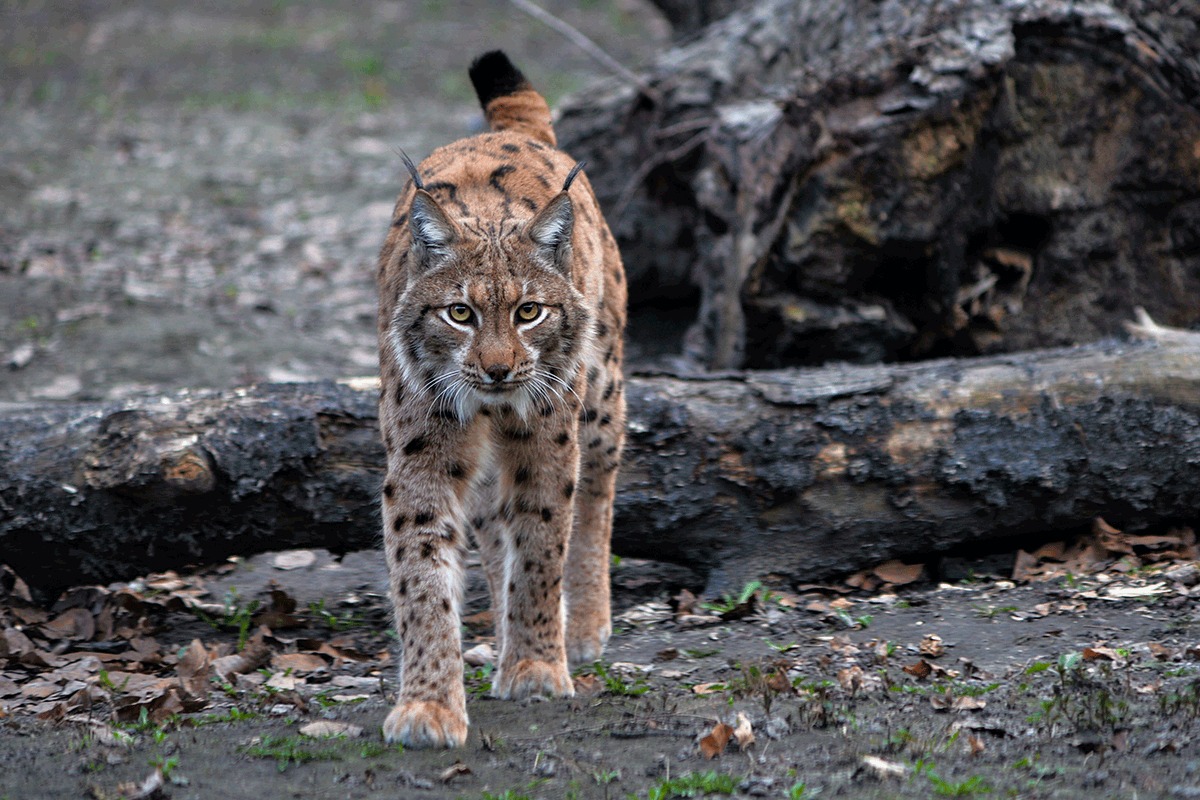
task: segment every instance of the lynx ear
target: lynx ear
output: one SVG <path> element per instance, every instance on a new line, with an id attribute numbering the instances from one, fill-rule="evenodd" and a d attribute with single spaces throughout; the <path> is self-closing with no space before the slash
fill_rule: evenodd
<path id="1" fill-rule="evenodd" d="M 438 202 L 422 188 L 418 188 L 413 199 L 409 216 L 409 221 L 414 261 L 424 269 L 449 254 L 450 247 L 459 237 L 458 227 L 445 213 Z"/>
<path id="2" fill-rule="evenodd" d="M 549 202 L 530 222 L 527 229 L 528 236 L 554 268 L 569 276 L 570 268 L 571 243 L 574 219 L 573 204 L 566 191 L 562 191 Z"/>

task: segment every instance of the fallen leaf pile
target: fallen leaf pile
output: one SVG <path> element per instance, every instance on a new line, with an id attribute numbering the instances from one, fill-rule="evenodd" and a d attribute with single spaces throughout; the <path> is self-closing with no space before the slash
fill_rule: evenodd
<path id="1" fill-rule="evenodd" d="M 305 709 L 306 702 L 298 690 L 312 680 L 329 683 L 354 676 L 332 675 L 344 666 L 369 661 L 387 661 L 387 652 L 361 652 L 355 638 L 345 632 L 328 638 L 284 637 L 275 631 L 300 625 L 295 599 L 276 587 L 268 592 L 269 600 L 257 615 L 247 606 L 237 619 L 244 643 L 240 650 L 230 642 L 207 645 L 196 637 L 188 645 L 168 647 L 159 641 L 170 614 L 185 613 L 218 625 L 231 626 L 228 606 L 208 600 L 204 576 L 179 577 L 173 571 L 109 587 L 79 587 L 66 592 L 48 610 L 33 605 L 21 581 L 5 569 L 0 584 L 0 717 L 19 711 L 46 720 L 60 720 L 104 705 L 115 722 L 160 722 L 176 714 L 200 711 L 210 706 L 214 691 L 223 685 L 242 690 L 268 686 L 275 714 L 284 708 Z M 378 691 L 378 679 L 369 679 L 368 686 Z"/>
<path id="2" fill-rule="evenodd" d="M 1018 581 L 1043 580 L 1070 575 L 1084 575 L 1107 571 L 1124 573 L 1150 566 L 1175 562 L 1192 562 L 1200 560 L 1200 551 L 1192 528 L 1174 528 L 1162 535 L 1136 535 L 1124 533 L 1097 517 L 1089 535 L 1078 537 L 1073 543 L 1059 542 L 1048 543 L 1031 553 L 1022 550 L 1018 551 L 1013 571 L 1013 579 Z M 1200 572 L 1193 566 L 1180 577 L 1191 578 L 1192 585 L 1200 581 Z"/>

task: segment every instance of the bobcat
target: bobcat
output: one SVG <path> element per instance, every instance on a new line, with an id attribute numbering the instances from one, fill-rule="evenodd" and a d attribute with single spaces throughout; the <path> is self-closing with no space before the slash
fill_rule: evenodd
<path id="1" fill-rule="evenodd" d="M 598 659 L 611 632 L 608 568 L 614 485 L 624 437 L 623 350 L 626 292 L 619 253 L 581 166 L 557 149 L 548 105 L 502 52 L 494 50 L 476 59 L 468 70 L 491 130 L 435 150 L 417 169 L 405 158 L 411 179 L 400 195 L 379 261 L 380 426 L 388 458 L 382 501 L 385 558 L 402 652 L 398 701 L 383 723 L 384 739 L 412 746 L 462 746 L 468 733 L 458 619 L 464 554 L 470 532 L 477 541 L 491 595 L 499 652 L 493 695 L 516 700 L 536 693 L 570 697 L 574 691 L 568 664 Z"/>

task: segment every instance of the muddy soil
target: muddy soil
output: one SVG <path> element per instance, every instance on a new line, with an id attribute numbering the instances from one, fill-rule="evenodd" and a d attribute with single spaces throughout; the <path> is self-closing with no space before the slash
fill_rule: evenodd
<path id="1" fill-rule="evenodd" d="M 991 577 L 872 595 L 811 587 L 801 593 L 757 591 L 757 602 L 739 619 L 721 620 L 702 607 L 685 616 L 672 607 L 675 590 L 650 563 L 622 561 L 613 570 L 620 617 L 603 663 L 578 669 L 574 699 L 515 703 L 487 698 L 489 666 L 465 668 L 472 728 L 467 746 L 457 751 L 405 751 L 383 744 L 379 728 L 397 684 L 389 649 L 380 559 L 359 553 L 339 562 L 318 551 L 305 564 L 290 554 L 264 554 L 207 575 L 205 599 L 223 604 L 225 613 L 180 611 L 154 614 L 141 633 L 154 639 L 166 657 L 157 672 L 168 676 L 192 639 L 233 650 L 241 635 L 241 611 L 269 608 L 272 588 L 296 599 L 295 624 L 276 628 L 269 638 L 274 659 L 259 670 L 213 686 L 202 709 L 140 718 L 126 708 L 112 725 L 123 691 L 79 654 L 94 653 L 117 675 L 113 643 L 77 642 L 55 648 L 50 658 L 70 659 L 92 684 L 108 685 L 92 707 L 57 713 L 53 705 L 79 686 L 48 695 L 15 689 L 51 667 L 11 660 L 0 674 L 0 707 L 13 710 L 0 720 L 0 798 L 130 797 L 157 769 L 167 768 L 159 795 L 177 798 L 374 797 L 485 798 L 659 798 L 700 794 L 760 797 L 930 797 L 940 795 L 1043 798 L 1200 796 L 1200 633 L 1195 593 L 1158 575 L 1130 576 L 1116 572 L 1023 585 Z M 708 737 L 720 721 L 736 728 L 744 718 L 755 740 L 741 747 L 735 735 L 714 755 Z M 313 738 L 299 733 L 315 720 L 347 723 L 362 729 L 355 738 Z M 482 578 L 474 567 L 467 587 L 468 613 L 487 608 Z M 463 648 L 493 641 L 486 622 L 468 617 Z M 288 661 L 327 642 L 348 658 Z M 145 580 L 127 588 L 149 592 Z"/>

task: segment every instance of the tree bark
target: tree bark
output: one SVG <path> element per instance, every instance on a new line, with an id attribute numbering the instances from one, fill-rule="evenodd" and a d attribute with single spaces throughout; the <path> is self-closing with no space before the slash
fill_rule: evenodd
<path id="1" fill-rule="evenodd" d="M 712 593 L 770 574 L 791 582 L 823 579 L 895 557 L 923 558 L 965 545 L 1001 547 L 1009 537 L 1061 536 L 1102 514 L 1110 524 L 1135 530 L 1163 523 L 1195 523 L 1200 502 L 1200 343 L 1189 337 L 1156 345 L 1105 342 L 1079 348 L 898 366 L 842 366 L 679 379 L 668 375 L 628 380 L 629 438 L 616 504 L 615 552 L 684 564 L 705 575 Z M 329 383 L 262 386 L 235 392 L 193 392 L 106 405 L 7 406 L 0 410 L 0 557 L 44 600 L 70 585 L 126 579 L 151 571 L 217 561 L 229 555 L 293 547 L 324 547 L 336 552 L 374 547 L 379 539 L 376 505 L 384 457 L 376 426 L 376 391 Z"/>
<path id="2" fill-rule="evenodd" d="M 1200 1 L 1108 0 L 1085 4 L 1063 0 L 913 3 L 908 0 L 759 0 L 706 27 L 696 39 L 663 55 L 644 76 L 663 98 L 659 104 L 616 81 L 568 102 L 556 127 L 564 150 L 588 162 L 588 172 L 624 253 L 634 310 L 686 305 L 692 320 L 685 351 L 704 366 L 767 368 L 845 360 L 863 363 L 1011 351 L 1092 341 L 1117 333 L 1116 321 L 1140 305 L 1166 324 L 1189 328 L 1200 323 Z"/>

